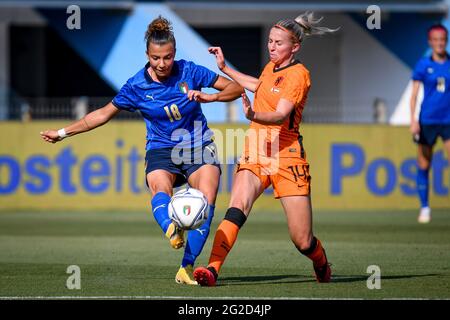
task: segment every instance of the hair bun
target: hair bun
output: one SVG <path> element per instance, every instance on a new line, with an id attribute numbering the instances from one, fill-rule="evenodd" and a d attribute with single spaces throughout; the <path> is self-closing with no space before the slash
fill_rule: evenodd
<path id="1" fill-rule="evenodd" d="M 145 40 L 147 44 L 147 48 L 149 47 L 149 43 L 153 43 L 161 45 L 169 42 L 173 43 L 175 48 L 175 39 L 170 21 L 160 15 L 149 24 L 146 31 L 145 36 Z"/>
<path id="2" fill-rule="evenodd" d="M 166 19 L 160 16 L 158 18 L 153 21 L 149 27 L 149 30 L 147 30 L 151 33 L 156 31 L 159 32 L 170 32 L 172 28 L 169 21 Z"/>

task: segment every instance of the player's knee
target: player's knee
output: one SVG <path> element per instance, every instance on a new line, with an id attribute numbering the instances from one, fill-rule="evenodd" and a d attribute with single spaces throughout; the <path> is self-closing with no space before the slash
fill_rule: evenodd
<path id="1" fill-rule="evenodd" d="M 296 248 L 301 252 L 305 252 L 309 250 L 311 246 L 312 240 L 312 236 L 310 235 L 298 235 L 291 238 Z"/>
<path id="2" fill-rule="evenodd" d="M 170 195 L 172 192 L 172 188 L 170 184 L 159 184 L 156 182 L 150 182 L 149 184 L 149 188 L 152 194 L 153 195 L 154 195 L 160 192 L 163 192 Z"/>

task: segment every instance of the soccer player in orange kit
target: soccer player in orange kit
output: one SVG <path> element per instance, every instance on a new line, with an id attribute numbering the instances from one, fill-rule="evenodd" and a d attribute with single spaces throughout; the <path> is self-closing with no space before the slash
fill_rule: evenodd
<path id="1" fill-rule="evenodd" d="M 229 207 L 215 234 L 214 242 L 208 266 L 195 268 L 194 277 L 201 286 L 215 286 L 222 264 L 236 240 L 239 231 L 247 219 L 253 204 L 269 185 L 273 185 L 275 198 L 280 199 L 287 218 L 289 233 L 294 244 L 301 253 L 312 260 L 317 282 L 329 282 L 331 278 L 331 269 L 321 242 L 312 233 L 312 214 L 309 166 L 299 130 L 302 114 L 310 87 L 310 72 L 295 57 L 305 36 L 327 33 L 337 31 L 317 25 L 320 20 L 315 20 L 312 13 L 305 13 L 294 19 L 287 19 L 277 22 L 271 29 L 268 42 L 270 61 L 264 69 L 259 79 L 241 73 L 228 67 L 220 47 L 212 47 L 208 50 L 215 55 L 219 69 L 245 88 L 256 93 L 253 109 L 246 95 L 242 95 L 245 115 L 251 122 L 249 132 L 246 137 L 245 149 L 238 165 L 234 180 Z"/>

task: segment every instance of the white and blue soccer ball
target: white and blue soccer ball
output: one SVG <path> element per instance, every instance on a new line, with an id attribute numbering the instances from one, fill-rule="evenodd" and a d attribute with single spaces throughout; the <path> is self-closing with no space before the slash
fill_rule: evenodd
<path id="1" fill-rule="evenodd" d="M 180 228 L 186 230 L 191 230 L 196 229 L 202 225 L 207 220 L 209 211 L 209 207 L 207 199 L 201 191 L 193 188 L 186 188 L 188 189 L 183 189 L 175 193 L 172 197 L 168 208 L 169 216 L 174 223 Z"/>

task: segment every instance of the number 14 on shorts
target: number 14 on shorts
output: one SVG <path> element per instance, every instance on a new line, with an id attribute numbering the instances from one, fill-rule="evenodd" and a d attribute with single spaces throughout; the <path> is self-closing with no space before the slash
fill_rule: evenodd
<path id="1" fill-rule="evenodd" d="M 301 179 L 307 179 L 309 176 L 309 170 L 308 165 L 294 165 L 292 166 L 288 166 L 288 169 L 290 169 L 293 175 L 296 182 Z"/>

